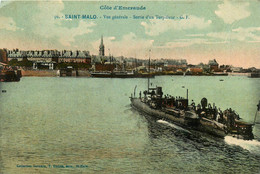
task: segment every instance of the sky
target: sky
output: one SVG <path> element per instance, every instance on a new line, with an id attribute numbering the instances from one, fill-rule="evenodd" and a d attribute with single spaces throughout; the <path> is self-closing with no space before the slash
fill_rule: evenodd
<path id="1" fill-rule="evenodd" d="M 260 22 L 259 18 L 260 14 L 260 1 L 255 0 L 239 1 L 217 1 L 211 0 L 197 1 L 193 0 L 173 1 L 64 1 L 59 0 L 57 1 L 5 1 L 1 0 L 0 3 L 0 48 L 27 50 L 55 49 L 60 50 L 87 50 L 94 55 L 98 54 L 101 35 L 103 35 L 106 55 L 132 57 L 136 57 L 142 59 L 148 59 L 149 51 L 152 59 L 186 59 L 190 64 L 207 63 L 212 59 L 216 59 L 220 65 L 224 64 L 247 68 L 252 67 L 260 68 Z M 145 10 L 114 10 L 114 6 L 137 7 L 145 6 Z M 97 19 L 65 19 L 69 15 L 88 15 L 93 18 L 95 15 Z M 127 19 L 112 19 L 114 16 L 127 16 Z M 156 18 L 156 16 L 169 16 L 173 19 L 168 19 Z M 104 15 L 112 17 L 109 19 L 104 18 Z M 111 10 L 101 8 L 112 7 Z M 139 16 L 139 18 L 134 18 L 134 16 Z"/>

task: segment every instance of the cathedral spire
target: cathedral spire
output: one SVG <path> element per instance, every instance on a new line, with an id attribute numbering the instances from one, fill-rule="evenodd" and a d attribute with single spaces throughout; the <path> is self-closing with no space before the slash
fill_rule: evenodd
<path id="1" fill-rule="evenodd" d="M 101 42 L 99 48 L 99 54 L 100 56 L 104 56 L 105 54 L 105 48 L 103 42 L 103 35 L 101 35 Z"/>
<path id="2" fill-rule="evenodd" d="M 101 45 L 103 45 L 103 35 L 101 35 Z"/>

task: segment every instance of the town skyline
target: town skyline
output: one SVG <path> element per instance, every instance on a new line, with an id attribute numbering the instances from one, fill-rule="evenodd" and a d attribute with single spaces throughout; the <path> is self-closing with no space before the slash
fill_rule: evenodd
<path id="1" fill-rule="evenodd" d="M 105 62 L 110 62 L 112 59 L 112 62 L 117 63 L 121 62 L 122 63 L 124 61 L 133 63 L 137 61 L 140 63 L 140 62 L 148 64 L 148 59 L 140 59 L 135 57 L 131 57 L 119 56 L 116 57 L 112 55 L 96 55 L 90 54 L 90 52 L 86 50 L 55 50 L 57 49 L 51 50 L 19 50 L 18 48 L 10 50 L 6 49 L 0 49 L 1 50 L 5 50 L 7 55 L 6 55 L 8 60 L 10 61 L 16 59 L 18 60 L 16 61 L 21 61 L 25 59 L 25 58 L 29 60 L 34 62 L 38 62 L 39 60 L 45 62 L 51 61 L 52 59 L 57 61 L 56 58 L 61 58 L 61 61 L 69 62 L 72 60 L 76 62 L 81 62 L 86 59 L 86 60 L 89 59 L 88 62 L 94 65 L 96 63 L 101 63 L 102 59 Z M 220 66 L 226 66 L 234 68 L 239 68 L 240 70 L 247 69 L 244 67 L 236 67 L 231 64 L 226 65 L 224 64 L 219 63 L 217 59 L 210 59 L 209 58 L 207 62 L 201 62 L 197 64 L 192 64 L 185 59 L 176 59 L 158 58 L 155 58 L 151 59 L 151 65 L 154 65 L 158 63 L 160 64 L 171 65 L 184 65 L 201 67 L 202 65 L 206 65 L 210 64 L 210 62 L 214 61 Z M 248 69 L 253 69 L 256 67 L 251 67 Z M 64 60 L 67 58 L 69 60 Z"/>
<path id="2" fill-rule="evenodd" d="M 110 54 L 114 56 L 135 57 L 139 59 L 148 59 L 150 49 L 152 50 L 150 57 L 153 59 L 185 59 L 192 64 L 206 63 L 212 59 L 217 59 L 220 64 L 230 65 L 247 68 L 253 67 L 260 68 L 259 57 L 260 53 L 259 49 L 260 43 L 259 22 L 257 18 L 260 14 L 257 9 L 260 3 L 256 1 L 242 2 L 237 3 L 228 1 L 209 2 L 209 1 L 197 3 L 173 2 L 158 2 L 162 8 L 158 9 L 155 5 L 149 2 L 120 2 L 121 5 L 137 6 L 144 5 L 147 10 L 139 11 L 112 11 L 100 10 L 100 6 L 105 4 L 101 2 L 97 3 L 81 2 L 74 4 L 66 1 L 48 2 L 36 1 L 38 2 L 19 2 L 2 2 L 0 6 L 0 18 L 3 24 L 0 28 L 0 35 L 2 39 L 0 46 L 2 48 L 13 49 L 18 48 L 22 50 L 87 50 L 93 55 L 99 55 L 100 36 L 103 35 L 106 56 Z M 116 15 L 125 15 L 130 17 L 134 14 L 141 17 L 149 15 L 188 16 L 188 19 L 178 20 L 166 19 L 162 20 L 158 19 L 124 19 L 112 20 L 104 19 L 103 15 L 111 16 Z M 92 20 L 66 19 L 54 19 L 54 16 L 61 16 L 67 14 L 76 14 L 95 14 L 101 18 Z M 119 2 L 105 2 L 107 5 L 112 6 Z M 204 8 L 209 10 L 200 10 L 200 8 Z M 25 9 L 30 7 L 30 11 Z"/>

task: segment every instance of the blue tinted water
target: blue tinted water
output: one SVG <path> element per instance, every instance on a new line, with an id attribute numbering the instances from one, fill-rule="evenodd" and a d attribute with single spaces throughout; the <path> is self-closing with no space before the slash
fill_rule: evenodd
<path id="1" fill-rule="evenodd" d="M 147 79 L 105 79 L 89 78 L 23 77 L 19 83 L 0 83 L 0 88 L 8 92 L 0 94 L 0 163 L 1 173 L 256 173 L 260 172 L 260 146 L 259 139 L 252 141 L 242 141 L 228 137 L 221 139 L 198 133 L 192 133 L 162 120 L 157 120 L 146 115 L 142 115 L 130 107 L 129 97 L 137 84 L 137 96 L 140 90 L 146 89 Z M 238 112 L 245 121 L 253 122 L 257 104 L 260 98 L 260 80 L 237 76 L 217 77 L 161 76 L 151 80 L 153 86 L 157 85 L 163 87 L 164 94 L 168 93 L 174 96 L 186 96 L 186 89 L 189 89 L 189 100 L 193 99 L 197 104 L 202 97 L 206 97 L 210 103 L 214 103 L 223 110 L 230 107 Z M 255 137 L 260 137 L 260 125 L 255 125 L 254 130 Z M 48 168 L 42 168 L 32 165 L 41 165 Z M 73 167 L 65 168 L 67 164 Z M 256 121 L 260 122 L 259 116 Z"/>

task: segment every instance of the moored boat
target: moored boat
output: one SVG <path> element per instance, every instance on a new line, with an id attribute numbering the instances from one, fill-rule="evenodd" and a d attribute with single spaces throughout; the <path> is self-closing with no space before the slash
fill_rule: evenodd
<path id="1" fill-rule="evenodd" d="M 112 72 L 106 71 L 107 72 L 102 72 L 96 71 L 98 72 L 92 72 L 91 75 L 92 77 L 105 78 L 112 78 L 113 75 Z"/>
<path id="2" fill-rule="evenodd" d="M 19 70 L 12 70 L 2 69 L 4 70 L 0 70 L 0 82 L 16 82 L 20 81 L 21 75 L 21 71 Z"/>
<path id="3" fill-rule="evenodd" d="M 92 72 L 91 75 L 92 77 L 103 78 L 146 78 L 148 77 L 153 78 L 154 76 L 154 74 L 142 73 L 133 72 L 121 71 L 112 71 L 114 72 L 108 71 L 103 72 L 101 71 L 95 71 L 97 72 Z"/>

